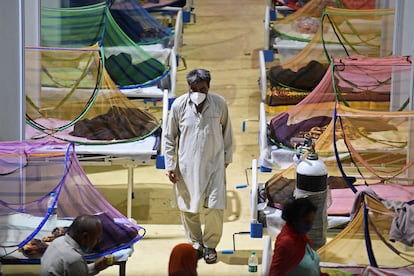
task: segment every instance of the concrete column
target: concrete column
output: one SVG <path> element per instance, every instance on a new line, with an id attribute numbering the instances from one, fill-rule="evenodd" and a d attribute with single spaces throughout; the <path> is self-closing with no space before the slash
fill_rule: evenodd
<path id="1" fill-rule="evenodd" d="M 0 0 L 0 35 L 1 39 L 0 46 L 0 135 L 0 141 L 13 140 L 24 140 L 25 111 L 24 88 L 24 18 L 23 14 L 24 8 L 24 0 Z"/>

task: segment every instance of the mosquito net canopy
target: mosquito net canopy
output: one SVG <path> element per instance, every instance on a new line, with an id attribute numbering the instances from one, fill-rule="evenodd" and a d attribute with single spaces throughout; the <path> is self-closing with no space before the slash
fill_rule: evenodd
<path id="1" fill-rule="evenodd" d="M 341 115 L 342 121 L 342 127 L 337 123 L 335 127 L 336 138 L 338 146 L 338 152 L 342 153 L 349 151 L 345 145 L 343 132 L 347 133 L 346 137 L 353 137 L 358 145 L 358 149 L 381 148 L 388 144 L 392 147 L 399 145 L 403 147 L 408 143 L 410 128 L 399 128 L 398 124 L 408 120 L 412 113 L 393 113 L 389 110 L 400 110 L 406 107 L 409 91 L 407 84 L 410 82 L 411 62 L 410 57 L 369 58 L 355 56 L 350 58 L 337 59 L 333 62 L 322 80 L 314 90 L 304 99 L 300 103 L 286 111 L 272 118 L 269 125 L 270 137 L 274 144 L 278 144 L 293 149 L 306 138 L 311 139 L 316 142 L 317 151 L 321 154 L 325 152 L 327 156 L 333 156 L 333 121 L 334 115 L 349 114 L 349 118 Z M 399 137 L 386 137 L 391 133 L 401 133 Z M 400 119 L 389 120 L 390 116 L 395 116 Z"/>
<path id="2" fill-rule="evenodd" d="M 394 19 L 394 9 L 350 9 L 330 7 L 326 7 L 322 12 L 319 26 L 308 42 L 295 42 L 293 38 L 285 39 L 276 39 L 274 46 L 278 51 L 280 62 L 269 69 L 267 73 L 268 80 L 271 88 L 267 93 L 266 103 L 269 110 L 276 109 L 271 106 L 291 105 L 296 104 L 306 97 L 317 86 L 330 63 L 332 58 L 343 58 L 355 56 L 374 57 L 386 57 L 392 55 Z"/>
<path id="3" fill-rule="evenodd" d="M 299 41 L 309 42 L 320 27 L 321 25 L 321 17 L 325 8 L 332 7 L 347 9 L 375 9 L 375 0 L 365 0 L 361 1 L 347 0 L 311 0 L 294 13 L 290 14 L 282 19 L 278 20 L 273 23 L 273 28 L 278 34 L 284 38 Z"/>
<path id="4" fill-rule="evenodd" d="M 330 70 L 330 79 L 327 83 L 321 82 L 317 89 L 300 103 L 279 117 L 286 121 L 278 127 L 279 134 L 289 128 L 301 134 L 290 140 L 301 144 L 305 138 L 311 139 L 316 143 L 315 150 L 324 161 L 328 169 L 328 186 L 331 194 L 329 198 L 328 211 L 342 215 L 349 214 L 352 220 L 346 228 L 318 251 L 322 261 L 350 266 L 364 266 L 403 268 L 406 275 L 412 275 L 413 255 L 410 251 L 414 238 L 409 224 L 413 209 L 411 204 L 414 198 L 413 149 L 411 142 L 414 132 L 413 124 L 414 114 L 409 104 L 411 95 L 412 64 L 411 57 L 399 57 L 369 58 L 356 56 L 351 58 L 333 59 Z M 281 186 L 296 179 L 296 171 L 293 166 L 274 177 L 272 185 Z M 327 94 L 316 97 L 316 91 L 323 91 Z"/>
<path id="5" fill-rule="evenodd" d="M 89 47 L 98 44 L 102 50 L 102 58 L 106 61 L 105 65 L 111 77 L 118 86 L 127 88 L 154 85 L 168 74 L 168 68 L 166 60 L 159 60 L 151 53 L 144 49 L 139 45 L 148 44 L 159 44 L 167 46 L 172 35 L 171 30 L 163 26 L 135 1 L 109 1 L 85 6 L 68 8 L 61 8 L 41 7 L 41 46 L 59 48 L 78 48 Z"/>
<path id="6" fill-rule="evenodd" d="M 52 240 L 65 232 L 65 227 L 69 226 L 75 217 L 85 214 L 97 215 L 103 223 L 103 232 L 101 240 L 87 258 L 94 258 L 125 248 L 129 247 L 142 238 L 145 232 L 143 228 L 131 222 L 121 213 L 116 209 L 100 194 L 89 180 L 78 161 L 72 145 L 64 143 L 32 141 L 28 142 L 0 142 L 0 160 L 1 164 L 0 185 L 0 218 L 2 227 L 0 238 L 1 258 L 38 259 Z M 52 223 L 52 211 L 57 208 L 57 219 Z M 52 192 L 54 196 L 48 207 Z"/>
<path id="7" fill-rule="evenodd" d="M 115 143 L 138 140 L 157 133 L 160 128 L 160 123 L 154 115 L 140 107 L 134 102 L 129 100 L 118 88 L 104 68 L 99 46 L 85 48 L 26 48 L 25 54 L 26 62 L 25 78 L 26 108 L 26 120 L 27 124 L 26 139 L 39 139 L 49 136 L 63 140 L 80 143 L 99 144 Z"/>
<path id="8" fill-rule="evenodd" d="M 398 201 L 392 201 L 375 197 L 367 193 L 363 193 L 359 196 L 360 200 L 356 207 L 352 221 L 334 238 L 318 251 L 322 263 L 340 264 L 345 268 L 373 266 L 385 269 L 402 274 L 390 274 L 392 275 L 412 275 L 414 272 L 414 256 L 410 250 L 408 240 L 412 240 L 412 236 L 407 231 L 405 235 L 401 233 L 400 238 L 395 239 L 398 228 L 395 220 L 401 220 L 405 213 L 400 209 L 390 206 L 397 204 L 411 210 L 411 205 Z M 382 275 L 373 273 L 372 275 Z"/>
<path id="9" fill-rule="evenodd" d="M 296 55 L 291 58 L 284 61 L 281 65 L 284 68 L 288 68 L 294 71 L 298 70 L 313 60 L 325 64 L 329 64 L 331 58 L 338 58 L 359 55 L 370 57 L 383 57 L 392 55 L 394 16 L 394 9 L 374 9 L 362 10 L 327 7 L 323 11 L 318 21 L 320 25 L 315 31 L 308 43 L 302 46 Z"/>

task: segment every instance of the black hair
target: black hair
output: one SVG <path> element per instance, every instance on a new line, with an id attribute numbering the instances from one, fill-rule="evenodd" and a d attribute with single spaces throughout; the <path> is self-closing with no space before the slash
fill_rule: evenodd
<path id="1" fill-rule="evenodd" d="M 189 72 L 186 77 L 187 81 L 187 82 L 190 86 L 193 84 L 203 81 L 207 82 L 208 85 L 210 85 L 211 77 L 210 73 L 208 70 L 198 68 L 200 69 L 194 69 Z"/>
<path id="2" fill-rule="evenodd" d="M 92 215 L 81 215 L 75 218 L 75 219 L 70 226 L 68 230 L 68 231 L 71 236 L 76 235 L 83 234 L 81 233 L 87 232 L 89 233 L 95 231 L 97 224 L 102 224 L 100 219 L 96 216 Z"/>
<path id="3" fill-rule="evenodd" d="M 310 213 L 313 213 L 317 211 L 317 207 L 310 199 L 306 198 L 297 198 L 299 199 L 294 199 L 289 201 L 283 206 L 282 217 L 287 223 L 291 224 L 295 222 L 301 218 L 306 216 Z"/>

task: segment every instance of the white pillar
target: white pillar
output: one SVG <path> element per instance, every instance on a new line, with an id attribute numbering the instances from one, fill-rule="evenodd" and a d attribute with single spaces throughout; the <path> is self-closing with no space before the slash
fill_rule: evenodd
<path id="1" fill-rule="evenodd" d="M 0 48 L 0 93 L 1 97 L 0 106 L 0 141 L 13 140 L 24 140 L 25 112 L 24 85 L 24 4 L 24 0 L 0 0 L 0 35 L 1 39 Z"/>

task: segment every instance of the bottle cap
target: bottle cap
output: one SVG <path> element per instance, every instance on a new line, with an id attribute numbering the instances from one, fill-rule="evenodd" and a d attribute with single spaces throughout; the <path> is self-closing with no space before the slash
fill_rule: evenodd
<path id="1" fill-rule="evenodd" d="M 251 254 L 254 255 L 257 253 L 254 251 L 252 251 Z"/>

